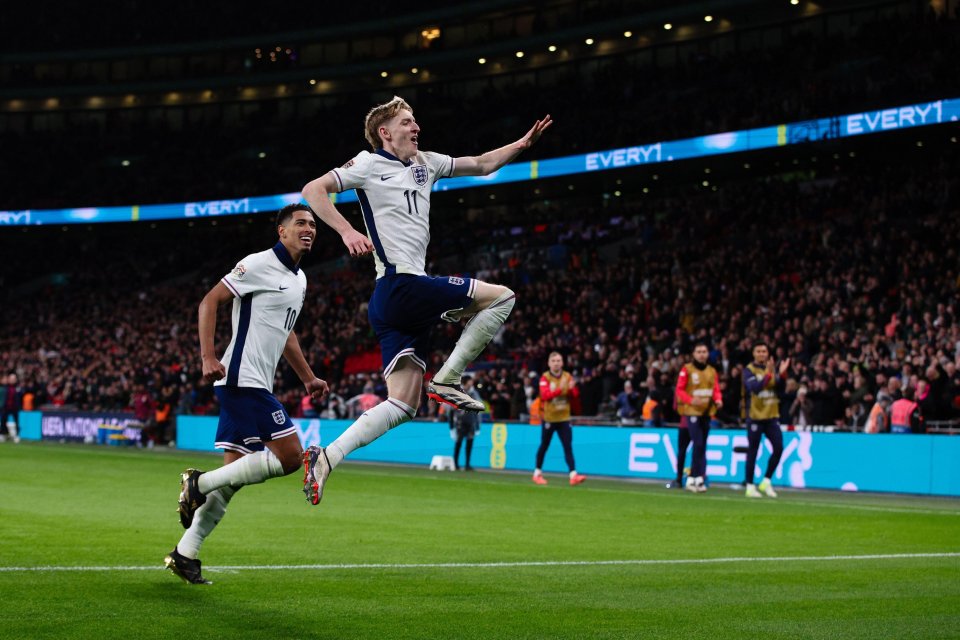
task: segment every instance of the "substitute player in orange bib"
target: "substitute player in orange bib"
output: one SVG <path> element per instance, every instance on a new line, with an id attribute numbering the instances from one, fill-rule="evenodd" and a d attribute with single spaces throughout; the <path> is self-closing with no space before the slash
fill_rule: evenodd
<path id="1" fill-rule="evenodd" d="M 686 490 L 694 492 L 706 492 L 704 477 L 706 469 L 706 446 L 711 419 L 722 406 L 722 399 L 717 372 L 708 362 L 709 353 L 706 343 L 696 343 L 693 353 L 693 361 L 684 365 L 680 371 L 675 391 L 677 410 L 681 417 L 681 428 L 687 428 L 693 446 L 693 456 L 690 474 L 686 483 Z M 683 461 L 679 459 L 678 464 L 682 466 Z"/>
<path id="2" fill-rule="evenodd" d="M 541 427 L 541 443 L 537 453 L 533 482 L 540 485 L 546 485 L 547 481 L 542 474 L 543 462 L 554 432 L 558 434 L 569 470 L 569 483 L 576 486 L 585 480 L 586 476 L 577 473 L 572 447 L 572 429 L 570 424 L 571 410 L 571 399 L 579 396 L 579 390 L 571 374 L 563 369 L 563 356 L 557 352 L 551 352 L 548 361 L 549 370 L 540 377 L 539 392 L 542 405 L 543 419 Z"/>

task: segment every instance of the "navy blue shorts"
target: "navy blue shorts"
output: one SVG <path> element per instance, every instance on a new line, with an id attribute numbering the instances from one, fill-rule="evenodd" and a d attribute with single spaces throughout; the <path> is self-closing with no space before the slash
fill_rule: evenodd
<path id="1" fill-rule="evenodd" d="M 368 308 L 368 317 L 380 343 L 385 377 L 389 375 L 401 357 L 410 356 L 416 364 L 425 370 L 429 351 L 430 332 L 439 320 L 456 321 L 460 318 L 449 314 L 465 309 L 472 303 L 476 280 L 468 278 L 452 276 L 437 277 L 402 274 L 383 276 L 378 280 Z"/>
<path id="2" fill-rule="evenodd" d="M 296 433 L 296 429 L 287 412 L 273 394 L 262 388 L 242 388 L 220 385 L 213 388 L 220 404 L 220 413 L 215 442 L 215 448 L 247 454 L 264 450 L 264 443 Z"/>

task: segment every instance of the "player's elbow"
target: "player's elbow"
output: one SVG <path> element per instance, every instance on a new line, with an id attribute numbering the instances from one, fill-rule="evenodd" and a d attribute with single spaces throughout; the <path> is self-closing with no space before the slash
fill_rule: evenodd
<path id="1" fill-rule="evenodd" d="M 326 197 L 328 195 L 328 191 L 323 183 L 321 178 L 317 178 L 304 186 L 300 194 L 309 202 L 316 198 Z"/>
<path id="2" fill-rule="evenodd" d="M 210 292 L 203 297 L 198 307 L 198 316 L 202 317 L 206 314 L 210 312 L 211 308 L 216 309 L 216 304 L 212 300 Z"/>

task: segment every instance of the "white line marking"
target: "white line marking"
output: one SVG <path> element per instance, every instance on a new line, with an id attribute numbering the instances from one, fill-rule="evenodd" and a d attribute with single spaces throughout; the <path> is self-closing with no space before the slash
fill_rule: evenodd
<path id="1" fill-rule="evenodd" d="M 809 556 L 762 557 L 737 557 L 674 559 L 652 559 L 573 561 L 531 561 L 459 563 L 395 563 L 268 565 L 230 565 L 203 568 L 208 571 L 281 570 L 310 570 L 393 569 L 476 568 L 481 569 L 498 568 L 553 567 L 582 566 L 640 566 L 717 564 L 749 562 L 820 562 L 913 559 L 960 558 L 960 552 L 934 552 L 924 553 Z M 75 572 L 146 571 L 165 570 L 163 566 L 37 566 L 33 567 L 0 567 L 0 572 Z"/>

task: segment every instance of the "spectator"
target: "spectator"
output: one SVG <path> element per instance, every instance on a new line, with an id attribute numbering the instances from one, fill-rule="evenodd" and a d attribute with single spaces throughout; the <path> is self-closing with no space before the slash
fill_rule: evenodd
<path id="1" fill-rule="evenodd" d="M 618 394 L 615 402 L 616 414 L 619 419 L 621 424 L 635 424 L 639 413 L 637 406 L 639 402 L 639 394 L 635 392 L 631 380 L 625 381 L 623 390 Z"/>
<path id="2" fill-rule="evenodd" d="M 811 400 L 807 397 L 808 393 L 807 387 L 801 385 L 797 390 L 795 398 L 792 403 L 789 410 L 789 424 L 800 427 L 807 426 L 813 424 L 810 418 L 813 404 Z"/>
<path id="3" fill-rule="evenodd" d="M 915 393 L 915 400 L 925 421 L 934 420 L 938 420 L 939 414 L 936 397 L 932 391 L 932 387 L 926 378 L 919 378 Z"/>

